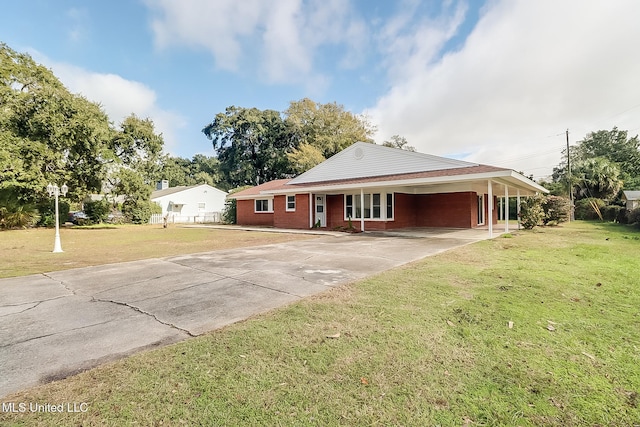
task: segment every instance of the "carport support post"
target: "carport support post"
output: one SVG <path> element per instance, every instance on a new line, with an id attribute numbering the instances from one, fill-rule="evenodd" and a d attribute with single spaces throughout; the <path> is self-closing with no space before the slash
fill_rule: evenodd
<path id="1" fill-rule="evenodd" d="M 360 213 L 361 219 L 361 231 L 363 232 L 365 231 L 364 226 L 364 209 L 365 211 L 364 202 L 364 195 L 363 188 L 361 188 L 360 197 L 360 203 L 361 209 Z"/>
<path id="2" fill-rule="evenodd" d="M 309 196 L 309 227 L 310 229 L 313 228 L 313 223 L 314 225 L 313 218 L 314 209 L 313 207 L 314 197 L 312 193 L 310 191 Z"/>
<path id="3" fill-rule="evenodd" d="M 505 218 L 505 233 L 509 233 L 509 196 L 508 187 L 509 186 L 505 185 L 505 192 L 504 196 L 505 202 L 504 212 Z"/>
<path id="4" fill-rule="evenodd" d="M 489 238 L 493 238 L 493 197 L 492 184 L 491 180 L 488 180 L 488 204 L 487 202 L 488 210 L 488 222 Z"/>
<path id="5" fill-rule="evenodd" d="M 520 218 L 520 201 L 521 203 L 520 195 L 520 191 L 518 188 L 517 193 L 517 216 L 518 226 L 518 230 L 520 230 L 520 223 L 521 225 Z"/>

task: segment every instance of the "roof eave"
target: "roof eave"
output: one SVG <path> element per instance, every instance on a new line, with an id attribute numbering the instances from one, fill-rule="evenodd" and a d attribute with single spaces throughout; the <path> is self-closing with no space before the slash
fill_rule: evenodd
<path id="1" fill-rule="evenodd" d="M 312 193 L 341 190 L 349 190 L 391 186 L 408 186 L 436 184 L 455 183 L 469 181 L 486 180 L 504 178 L 512 178 L 522 183 L 524 188 L 528 187 L 528 191 L 537 192 L 548 193 L 548 190 L 531 180 L 523 176 L 512 170 L 504 170 L 470 174 L 463 174 L 450 176 L 428 177 L 396 180 L 374 181 L 358 183 L 329 185 L 328 184 L 315 186 L 311 185 L 305 186 L 301 185 L 291 188 L 284 188 L 269 190 L 262 190 L 260 194 L 243 197 L 244 198 L 251 199 L 262 196 L 271 196 L 279 194 Z"/>

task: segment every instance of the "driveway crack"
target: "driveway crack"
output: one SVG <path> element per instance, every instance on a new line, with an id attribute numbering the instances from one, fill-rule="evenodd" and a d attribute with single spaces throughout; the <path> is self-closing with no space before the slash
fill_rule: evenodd
<path id="1" fill-rule="evenodd" d="M 97 302 L 102 302 L 111 303 L 127 307 L 135 311 L 150 317 L 154 319 L 157 322 L 164 325 L 180 331 L 186 334 L 191 337 L 196 337 L 197 335 L 193 334 L 188 330 L 171 323 L 163 321 L 156 316 L 155 314 L 145 311 L 138 307 L 127 303 L 113 300 L 103 299 L 99 299 L 92 296 L 92 301 Z"/>
<path id="2" fill-rule="evenodd" d="M 53 277 L 52 277 L 46 273 L 42 273 L 43 276 L 58 283 L 73 295 L 77 295 L 75 290 L 66 285 L 63 281 L 56 279 Z"/>

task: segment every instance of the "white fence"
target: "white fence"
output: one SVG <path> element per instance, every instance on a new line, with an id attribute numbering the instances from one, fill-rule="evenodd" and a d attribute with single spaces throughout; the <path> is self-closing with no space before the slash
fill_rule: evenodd
<path id="1" fill-rule="evenodd" d="M 179 215 L 167 214 L 167 221 L 169 224 L 180 223 L 221 223 L 221 212 L 207 212 L 198 215 L 192 216 Z M 150 224 L 164 224 L 164 214 L 152 214 L 152 215 L 149 221 Z"/>

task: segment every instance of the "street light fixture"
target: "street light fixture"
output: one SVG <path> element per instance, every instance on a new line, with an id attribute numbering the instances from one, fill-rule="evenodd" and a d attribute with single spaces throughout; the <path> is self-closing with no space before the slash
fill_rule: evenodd
<path id="1" fill-rule="evenodd" d="M 65 196 L 68 192 L 68 188 L 66 184 L 63 184 L 60 188 L 56 185 L 50 183 L 47 187 L 48 192 L 50 197 L 55 196 L 55 228 L 56 230 L 55 235 L 55 239 L 53 253 L 59 253 L 63 252 L 60 241 L 59 226 L 59 214 L 58 199 L 59 195 Z"/>

